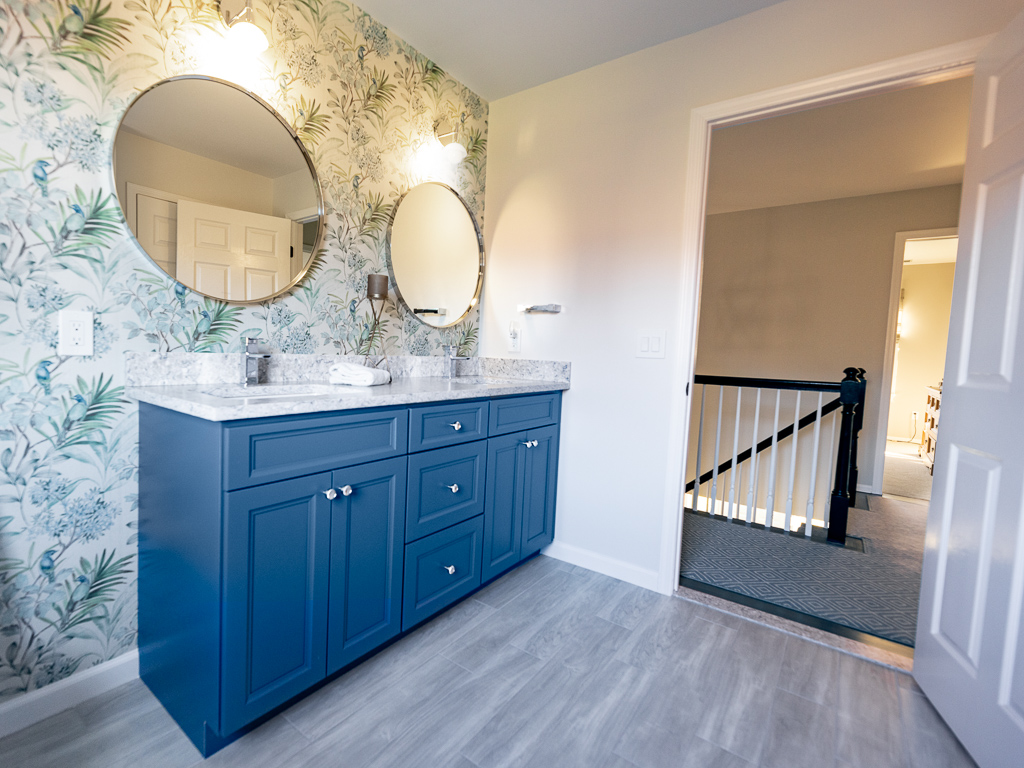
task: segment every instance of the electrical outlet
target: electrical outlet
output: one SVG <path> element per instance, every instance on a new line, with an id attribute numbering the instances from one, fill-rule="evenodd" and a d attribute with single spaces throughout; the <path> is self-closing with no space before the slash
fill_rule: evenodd
<path id="1" fill-rule="evenodd" d="M 92 356 L 94 351 L 93 338 L 93 312 L 87 311 L 61 310 L 58 315 L 58 346 L 57 350 L 59 355 L 71 355 Z"/>
<path id="2" fill-rule="evenodd" d="M 508 339 L 508 351 L 510 352 L 517 353 L 521 351 L 522 341 L 522 332 L 520 324 L 515 321 L 511 321 L 509 326 Z"/>

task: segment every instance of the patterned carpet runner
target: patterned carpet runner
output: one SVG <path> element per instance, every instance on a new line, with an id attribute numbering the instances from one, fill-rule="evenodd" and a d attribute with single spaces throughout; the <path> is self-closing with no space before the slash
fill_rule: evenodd
<path id="1" fill-rule="evenodd" d="M 907 645 L 914 646 L 927 506 L 878 497 L 869 497 L 869 510 L 851 509 L 848 534 L 864 539 L 864 553 L 779 533 L 769 532 L 689 512 L 685 514 L 681 571 L 684 577 Z"/>

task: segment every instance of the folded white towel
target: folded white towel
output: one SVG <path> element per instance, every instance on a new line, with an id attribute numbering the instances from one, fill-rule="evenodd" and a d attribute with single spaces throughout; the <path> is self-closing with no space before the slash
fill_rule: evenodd
<path id="1" fill-rule="evenodd" d="M 329 369 L 329 380 L 331 384 L 342 384 L 356 386 L 370 386 L 386 384 L 391 381 L 391 374 L 386 370 L 370 368 L 366 366 L 352 363 L 336 363 Z"/>

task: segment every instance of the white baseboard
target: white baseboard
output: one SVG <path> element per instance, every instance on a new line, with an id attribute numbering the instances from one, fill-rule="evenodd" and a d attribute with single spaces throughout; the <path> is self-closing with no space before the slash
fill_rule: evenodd
<path id="1" fill-rule="evenodd" d="M 111 690 L 139 677 L 139 656 L 137 648 L 122 655 L 39 689 L 32 691 L 0 704 L 0 738 L 23 729 L 77 705 L 91 698 Z"/>
<path id="2" fill-rule="evenodd" d="M 624 581 L 646 589 L 656 591 L 658 584 L 658 571 L 643 569 L 623 561 L 570 545 L 555 541 L 542 551 L 544 555 Z"/>

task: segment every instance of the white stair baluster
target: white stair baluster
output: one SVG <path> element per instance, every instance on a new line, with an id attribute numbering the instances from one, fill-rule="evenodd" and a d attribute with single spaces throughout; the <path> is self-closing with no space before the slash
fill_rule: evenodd
<path id="1" fill-rule="evenodd" d="M 754 517 L 754 511 L 756 503 L 757 449 L 757 439 L 761 400 L 761 389 L 758 387 L 756 396 L 755 411 L 752 440 L 751 457 L 750 456 L 751 466 L 748 488 L 746 522 L 751 523 Z"/>
<path id="2" fill-rule="evenodd" d="M 791 521 L 794 497 L 797 458 L 799 427 L 801 395 L 801 391 L 798 390 L 796 396 L 793 432 L 791 446 L 791 451 L 789 477 L 789 487 L 785 513 L 785 521 L 784 525 L 786 532 L 791 532 Z"/>
<path id="3" fill-rule="evenodd" d="M 718 513 L 717 506 L 717 495 L 720 455 L 720 447 L 724 393 L 724 387 L 720 385 L 719 389 L 717 421 L 713 465 L 713 470 L 711 495 L 712 499 L 710 512 L 713 516 Z"/>
<path id="4" fill-rule="evenodd" d="M 836 462 L 835 447 L 835 436 L 839 412 L 838 408 L 833 414 L 830 439 L 829 444 L 829 450 L 827 455 L 829 464 L 829 482 L 827 488 L 827 494 L 824 512 L 824 524 L 827 530 L 830 518 L 831 493 L 832 492 Z"/>
<path id="5" fill-rule="evenodd" d="M 816 478 L 818 470 L 818 466 L 820 435 L 820 425 L 822 418 L 823 393 L 819 392 L 818 396 L 813 437 L 813 444 L 809 482 L 808 499 L 806 509 L 805 537 L 810 538 L 812 534 L 813 519 L 815 504 Z"/>
<path id="6" fill-rule="evenodd" d="M 769 469 L 769 484 L 767 489 L 765 522 L 766 528 L 774 527 L 774 501 L 777 472 L 777 457 L 778 429 L 781 394 L 781 390 L 776 390 L 776 397 Z"/>
<path id="7" fill-rule="evenodd" d="M 741 401 L 742 387 L 737 387 L 736 407 L 734 418 L 734 437 L 732 459 L 732 473 L 730 477 L 729 496 L 728 520 L 732 522 L 735 512 L 735 493 L 738 471 L 738 462 L 737 464 L 740 419 L 741 411 Z"/>
<path id="8" fill-rule="evenodd" d="M 699 502 L 700 486 L 702 441 L 703 431 L 706 385 L 701 384 L 702 390 L 700 408 L 699 423 L 697 441 L 696 464 L 696 478 L 692 501 L 693 503 L 692 508 L 695 512 L 699 510 Z"/>

